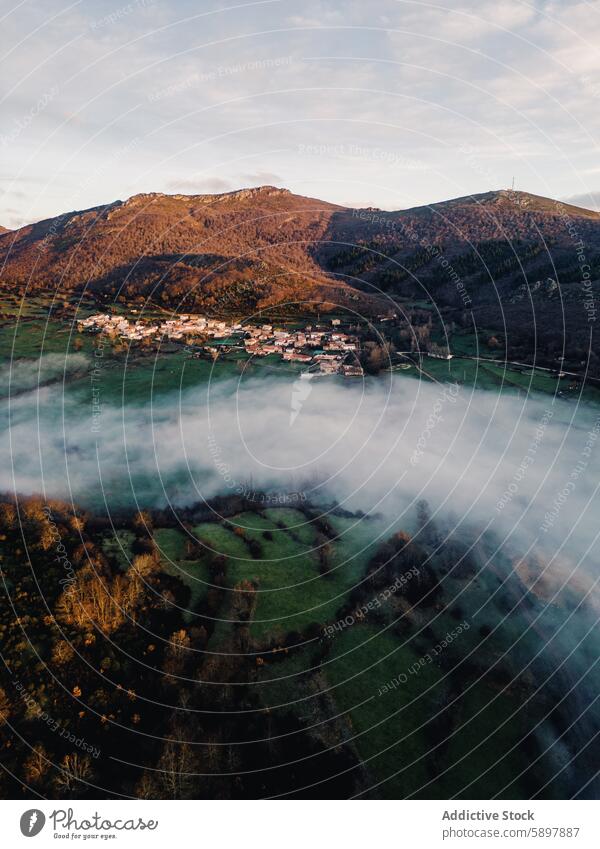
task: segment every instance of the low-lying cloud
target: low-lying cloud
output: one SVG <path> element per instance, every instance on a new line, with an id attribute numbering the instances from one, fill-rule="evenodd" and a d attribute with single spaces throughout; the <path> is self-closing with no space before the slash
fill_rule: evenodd
<path id="1" fill-rule="evenodd" d="M 71 378 L 77 374 L 88 370 L 88 357 L 81 353 L 66 354 L 56 354 L 47 354 L 35 359 L 22 359 L 16 362 L 10 362 L 0 367 L 0 386 L 2 395 L 14 394 L 42 386 L 50 382 L 66 380 Z"/>
<path id="2" fill-rule="evenodd" d="M 319 378 L 310 381 L 310 392 L 298 393 L 298 380 L 256 378 L 220 381 L 154 398 L 145 406 L 102 405 L 92 430 L 92 405 L 82 403 L 81 392 L 64 395 L 49 387 L 18 397 L 11 402 L 11 426 L 1 450 L 1 488 L 25 493 L 38 492 L 112 510 L 137 503 L 141 506 L 186 505 L 221 494 L 258 490 L 303 493 L 309 501 L 337 502 L 347 509 L 382 515 L 391 527 L 408 525 L 418 499 L 426 499 L 442 520 L 488 527 L 523 548 L 534 544 L 588 557 L 597 532 L 600 413 L 591 407 L 542 396 L 517 397 L 448 385 L 434 385 L 400 377 L 390 377 L 353 382 Z"/>

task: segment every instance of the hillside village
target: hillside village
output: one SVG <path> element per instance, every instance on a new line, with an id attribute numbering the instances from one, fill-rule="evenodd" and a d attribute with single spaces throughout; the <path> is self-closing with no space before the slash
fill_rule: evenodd
<path id="1" fill-rule="evenodd" d="M 284 361 L 300 363 L 306 366 L 306 372 L 312 374 L 341 374 L 348 377 L 362 376 L 363 370 L 358 360 L 359 346 L 358 338 L 343 331 L 340 319 L 332 319 L 328 325 L 308 325 L 300 330 L 277 328 L 270 324 L 256 325 L 228 322 L 200 315 L 184 314 L 172 319 L 157 322 L 130 320 L 121 315 L 98 313 L 78 321 L 78 328 L 85 332 L 103 333 L 137 343 L 167 340 L 176 343 L 191 345 L 198 356 L 217 357 L 220 352 L 226 353 L 233 350 L 241 350 L 252 356 L 263 357 L 270 355 L 280 355 Z"/>

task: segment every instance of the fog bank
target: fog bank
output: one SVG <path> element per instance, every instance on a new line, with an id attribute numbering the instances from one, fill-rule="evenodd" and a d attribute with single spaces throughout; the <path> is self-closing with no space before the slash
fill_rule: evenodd
<path id="1" fill-rule="evenodd" d="M 0 488 L 25 493 L 38 492 L 113 509 L 135 503 L 141 506 L 184 505 L 221 494 L 265 490 L 282 493 L 299 492 L 308 500 L 338 501 L 346 509 L 383 514 L 388 523 L 400 524 L 413 514 L 416 501 L 425 497 L 440 516 L 485 525 L 528 546 L 534 541 L 556 548 L 570 535 L 566 550 L 583 555 L 595 538 L 598 506 L 600 411 L 547 397 L 520 397 L 391 377 L 352 382 L 319 377 L 309 381 L 286 377 L 218 381 L 183 392 L 163 394 L 142 407 L 103 405 L 101 387 L 82 400 L 81 393 L 46 387 L 11 399 L 10 423 L 0 449 Z M 2 405 L 6 425 L 9 421 L 7 403 Z"/>

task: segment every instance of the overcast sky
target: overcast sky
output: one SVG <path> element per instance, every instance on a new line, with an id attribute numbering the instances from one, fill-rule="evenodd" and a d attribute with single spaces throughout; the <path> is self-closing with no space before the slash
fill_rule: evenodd
<path id="1" fill-rule="evenodd" d="M 526 2 L 494 0 L 440 0 L 432 3 L 390 0 L 218 2 L 214 0 L 82 0 L 6 0 L 0 13 L 2 40 L 0 152 L 1 223 L 8 227 L 148 191 L 192 193 L 217 192 L 251 185 L 272 184 L 339 203 L 395 209 L 510 186 L 514 175 L 516 188 L 554 197 L 576 197 L 587 206 L 600 196 L 600 2 Z"/>

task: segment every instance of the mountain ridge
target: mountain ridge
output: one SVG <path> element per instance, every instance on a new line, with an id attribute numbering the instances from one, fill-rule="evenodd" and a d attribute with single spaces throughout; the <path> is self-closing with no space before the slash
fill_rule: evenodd
<path id="1" fill-rule="evenodd" d="M 524 199 L 533 201 L 532 210 L 537 203 L 537 211 L 549 211 L 548 205 L 572 211 L 580 216 L 600 221 L 600 212 L 576 205 L 564 200 L 556 199 L 521 190 L 505 189 L 490 190 L 485 192 L 458 196 L 435 202 L 390 210 L 375 206 L 357 207 L 345 205 L 297 194 L 286 188 L 269 185 L 254 187 L 245 187 L 225 192 L 210 193 L 146 192 L 135 193 L 124 200 L 118 199 L 107 203 L 70 211 L 15 228 L 8 228 L 0 225 L 0 235 L 4 233 L 15 233 L 48 221 L 105 210 L 144 200 L 169 199 L 184 201 L 196 200 L 208 204 L 220 201 L 274 196 L 305 199 L 338 210 L 353 210 L 394 215 L 422 210 L 438 209 L 461 205 L 465 202 L 485 205 L 486 201 L 498 202 L 518 198 L 518 205 L 525 207 Z"/>
<path id="2" fill-rule="evenodd" d="M 169 305 L 184 303 L 186 308 L 247 311 L 289 302 L 326 300 L 352 309 L 379 310 L 395 301 L 426 296 L 447 308 L 489 307 L 496 302 L 508 310 L 524 284 L 535 283 L 538 298 L 554 299 L 556 286 L 540 285 L 545 279 L 562 277 L 567 301 L 574 295 L 578 266 L 575 242 L 585 243 L 593 279 L 600 277 L 600 213 L 530 193 L 501 189 L 396 211 L 345 207 L 268 185 L 220 193 L 195 195 L 148 192 L 87 209 L 70 212 L 0 234 L 1 287 L 14 291 L 43 289 L 87 290 L 94 294 L 126 300 L 150 297 Z M 456 278 L 460 278 L 469 303 L 457 290 Z"/>

